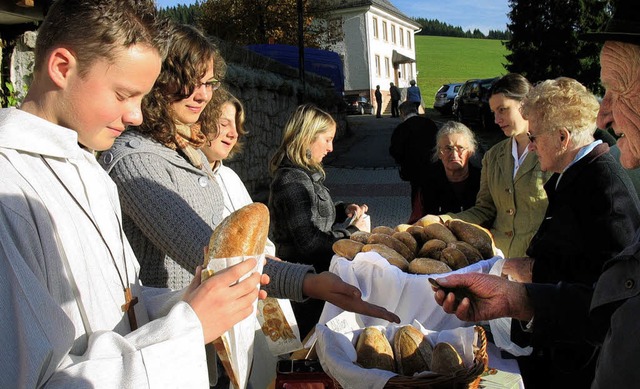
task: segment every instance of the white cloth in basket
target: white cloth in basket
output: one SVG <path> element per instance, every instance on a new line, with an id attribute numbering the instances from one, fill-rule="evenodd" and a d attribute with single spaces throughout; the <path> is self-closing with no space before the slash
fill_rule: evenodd
<path id="1" fill-rule="evenodd" d="M 431 286 L 427 279 L 431 277 L 438 278 L 454 273 L 482 272 L 487 274 L 492 266 L 502 255 L 490 258 L 450 273 L 440 274 L 430 276 L 409 274 L 392 265 L 385 259 L 375 252 L 363 252 L 357 254 L 352 262 L 342 257 L 334 256 L 330 266 L 330 271 L 338 275 L 346 282 L 357 287 L 361 290 L 363 300 L 379 305 L 396 314 L 401 318 L 401 324 L 411 324 L 414 319 L 421 323 L 425 328 L 437 331 L 471 325 L 475 323 L 462 322 L 453 315 L 446 314 L 440 306 L 435 302 Z M 343 310 L 327 302 L 318 323 L 323 324 L 340 314 Z M 363 316 L 359 316 L 365 326 L 378 325 L 386 326 L 388 323 L 384 320 Z"/>

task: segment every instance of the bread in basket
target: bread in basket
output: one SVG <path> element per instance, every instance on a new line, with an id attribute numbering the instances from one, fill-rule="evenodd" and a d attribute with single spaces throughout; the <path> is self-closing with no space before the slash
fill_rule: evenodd
<path id="1" fill-rule="evenodd" d="M 440 341 L 447 341 L 455 346 L 462 356 L 465 364 L 463 368 L 451 374 L 439 374 L 431 372 L 422 373 L 414 376 L 406 376 L 391 372 L 377 369 L 364 369 L 355 363 L 357 357 L 354 345 L 362 329 L 349 333 L 343 334 L 335 332 L 324 326 L 316 326 L 318 337 L 316 346 L 319 359 L 326 373 L 332 377 L 338 387 L 351 389 L 370 388 L 478 388 L 481 375 L 487 368 L 488 364 L 487 345 L 487 339 L 483 328 L 478 326 L 436 332 L 425 330 L 419 323 L 414 322 L 414 327 L 420 328 L 433 346 Z M 402 326 L 394 324 L 384 328 L 388 339 L 392 342 L 394 333 Z"/>

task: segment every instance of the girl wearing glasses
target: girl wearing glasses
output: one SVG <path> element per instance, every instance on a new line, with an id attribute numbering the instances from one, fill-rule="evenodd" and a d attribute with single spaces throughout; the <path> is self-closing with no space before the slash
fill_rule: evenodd
<path id="1" fill-rule="evenodd" d="M 494 145 L 483 157 L 480 187 L 476 200 L 475 206 L 462 212 L 441 215 L 441 220 L 456 218 L 486 226 L 491 230 L 497 247 L 504 253 L 505 257 L 524 257 L 528 245 L 543 219 L 548 202 L 543 186 L 551 174 L 542 171 L 536 155 L 528 151 L 529 139 L 527 135 L 530 123 L 521 116 L 520 109 L 521 103 L 532 85 L 520 74 L 510 73 L 501 78 L 491 87 L 489 103 L 496 122 L 508 138 Z"/>

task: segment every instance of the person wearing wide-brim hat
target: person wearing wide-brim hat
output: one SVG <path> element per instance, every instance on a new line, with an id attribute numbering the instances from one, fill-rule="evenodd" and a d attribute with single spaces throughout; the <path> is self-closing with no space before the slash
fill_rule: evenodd
<path id="1" fill-rule="evenodd" d="M 435 295 L 436 300 L 445 310 L 466 321 L 481 321 L 502 317 L 510 317 L 521 320 L 521 325 L 529 331 L 534 345 L 575 344 L 593 344 L 601 347 L 592 388 L 636 388 L 640 382 L 640 370 L 636 366 L 640 351 L 640 233 L 638 230 L 631 245 L 604 265 L 602 274 L 594 286 L 562 283 L 556 285 L 528 284 L 513 282 L 501 277 L 484 274 L 453 275 L 438 279 L 443 288 L 464 288 L 466 297 L 456 301 L 455 294 L 438 289 Z M 625 168 L 640 167 L 640 14 L 636 10 L 637 4 L 631 0 L 622 0 L 615 3 L 615 13 L 603 31 L 583 35 L 581 39 L 604 42 L 600 57 L 601 79 L 606 91 L 598 113 L 597 124 L 599 128 L 612 128 L 619 137 L 618 144 L 621 152 L 620 161 Z"/>

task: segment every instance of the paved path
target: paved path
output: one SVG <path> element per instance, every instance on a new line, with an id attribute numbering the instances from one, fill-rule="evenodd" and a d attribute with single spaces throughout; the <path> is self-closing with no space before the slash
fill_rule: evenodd
<path id="1" fill-rule="evenodd" d="M 340 201 L 368 205 L 373 227 L 380 225 L 394 226 L 406 222 L 410 213 L 410 189 L 408 183 L 400 180 L 395 162 L 388 153 L 389 141 L 393 130 L 401 120 L 387 117 L 378 120 L 371 114 L 361 116 L 349 116 L 348 119 L 351 135 L 335 143 L 334 152 L 328 155 L 323 163 L 327 174 L 326 184 L 334 201 Z"/>

